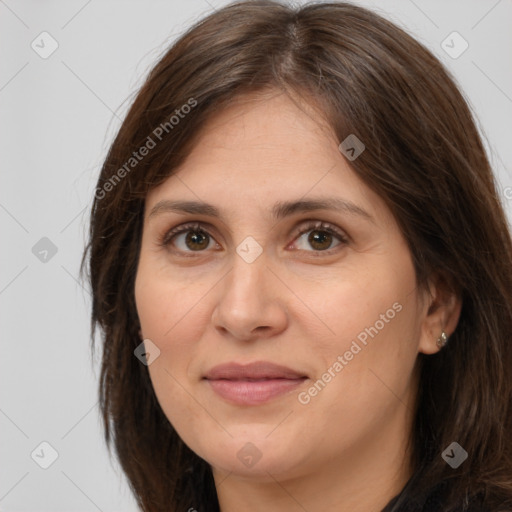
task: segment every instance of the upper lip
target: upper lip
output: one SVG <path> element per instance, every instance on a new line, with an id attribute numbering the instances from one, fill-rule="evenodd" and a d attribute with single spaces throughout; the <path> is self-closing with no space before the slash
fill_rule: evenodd
<path id="1" fill-rule="evenodd" d="M 204 378 L 210 380 L 217 380 L 221 379 L 230 380 L 259 379 L 295 379 L 306 378 L 305 374 L 287 367 L 264 361 L 259 361 L 246 364 L 241 364 L 232 362 L 218 365 L 210 369 L 206 374 Z"/>

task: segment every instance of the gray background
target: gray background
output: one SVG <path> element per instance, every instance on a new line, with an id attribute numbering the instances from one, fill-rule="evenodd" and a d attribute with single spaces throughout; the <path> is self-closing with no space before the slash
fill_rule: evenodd
<path id="1" fill-rule="evenodd" d="M 119 467 L 109 461 L 100 426 L 97 403 L 97 361 L 92 361 L 89 348 L 89 293 L 78 280 L 78 269 L 86 235 L 88 212 L 101 162 L 142 79 L 164 49 L 195 20 L 228 2 L 208 0 L 166 1 L 40 1 L 0 0 L 0 67 L 1 153 L 0 223 L 2 236 L 0 255 L 1 358 L 0 363 L 0 511 L 137 511 Z M 373 8 L 405 28 L 439 56 L 453 72 L 477 114 L 500 185 L 505 208 L 512 219 L 512 58 L 512 0 L 470 1 L 354 1 Z M 470 44 L 467 50 L 454 60 L 440 45 L 455 30 Z M 46 30 L 59 45 L 51 56 L 40 56 L 51 49 L 52 40 L 40 34 Z M 462 40 L 447 39 L 452 53 L 460 51 Z M 47 469 L 39 467 L 52 461 L 52 449 L 39 443 L 47 441 L 59 456 Z"/>

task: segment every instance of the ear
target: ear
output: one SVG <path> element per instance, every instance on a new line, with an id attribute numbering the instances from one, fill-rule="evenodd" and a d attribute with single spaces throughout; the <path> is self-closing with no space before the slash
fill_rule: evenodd
<path id="1" fill-rule="evenodd" d="M 427 354 L 433 354 L 439 352 L 440 348 L 437 345 L 437 341 L 443 330 L 448 338 L 452 335 L 456 328 L 459 320 L 462 306 L 462 300 L 459 293 L 454 290 L 443 277 L 438 275 L 430 280 L 428 289 L 425 294 L 425 301 L 424 316 L 421 323 L 421 332 L 418 350 L 422 353 Z"/>

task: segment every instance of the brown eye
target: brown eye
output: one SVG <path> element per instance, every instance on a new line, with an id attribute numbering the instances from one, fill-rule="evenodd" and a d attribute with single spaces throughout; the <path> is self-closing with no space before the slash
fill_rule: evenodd
<path id="1" fill-rule="evenodd" d="M 312 248 L 316 250 L 325 250 L 329 249 L 333 241 L 333 236 L 326 231 L 319 230 L 311 231 L 308 237 L 308 241 Z"/>
<path id="2" fill-rule="evenodd" d="M 216 242 L 211 235 L 197 224 L 185 224 L 177 227 L 169 231 L 163 238 L 161 242 L 162 245 L 167 246 L 176 252 L 189 253 L 196 252 L 203 252 L 207 249 L 211 248 L 212 245 L 217 246 Z"/>
<path id="3" fill-rule="evenodd" d="M 188 248 L 193 251 L 202 250 L 208 247 L 210 240 L 209 236 L 205 232 L 199 231 L 188 231 L 185 238 L 185 243 Z"/>
<path id="4" fill-rule="evenodd" d="M 295 248 L 309 252 L 326 252 L 340 245 L 345 245 L 349 242 L 345 234 L 338 228 L 330 224 L 319 221 L 315 221 L 308 224 L 302 228 L 294 242 Z"/>

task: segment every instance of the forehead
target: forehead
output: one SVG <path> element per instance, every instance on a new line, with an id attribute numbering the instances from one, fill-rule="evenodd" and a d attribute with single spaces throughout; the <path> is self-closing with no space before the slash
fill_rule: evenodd
<path id="1" fill-rule="evenodd" d="M 317 159 L 323 154 L 327 163 L 333 155 L 331 151 L 326 152 L 327 148 L 333 149 L 337 147 L 336 137 L 320 112 L 304 101 L 279 91 L 270 91 L 238 98 L 208 119 L 201 129 L 190 158 L 195 159 L 214 157 L 220 159 L 224 157 L 244 163 L 243 168 L 255 167 L 261 169 L 259 162 L 250 160 L 247 155 L 257 156 L 276 163 L 269 170 L 276 170 L 277 166 L 282 167 L 288 161 L 315 154 Z M 337 149 L 334 153 L 339 158 Z"/>
<path id="2" fill-rule="evenodd" d="M 339 199 L 367 211 L 370 215 L 382 206 L 382 201 L 359 179 L 338 149 L 338 142 L 332 131 L 317 110 L 302 102 L 298 105 L 284 93 L 272 92 L 263 95 L 246 96 L 238 99 L 212 116 L 202 127 L 191 151 L 186 159 L 163 184 L 151 191 L 146 201 L 147 213 L 151 212 L 160 201 L 191 201 L 221 205 L 222 209 L 244 210 L 258 204 L 260 212 L 275 209 L 277 204 L 327 196 Z"/>

